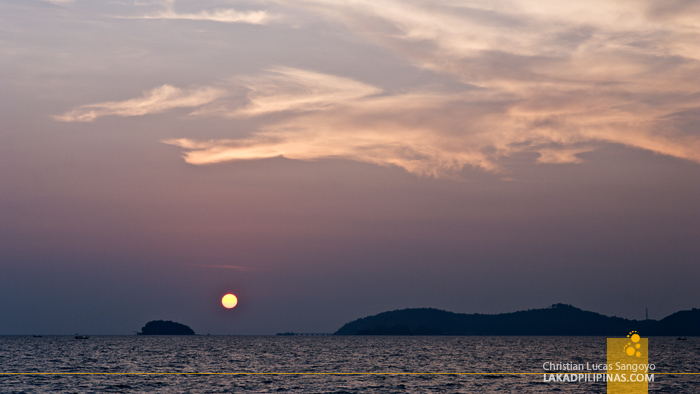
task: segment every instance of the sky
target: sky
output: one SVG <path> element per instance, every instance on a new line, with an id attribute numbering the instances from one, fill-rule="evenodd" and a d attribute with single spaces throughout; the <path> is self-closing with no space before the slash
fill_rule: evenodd
<path id="1" fill-rule="evenodd" d="M 273 334 L 279 332 L 332 332 L 351 320 L 393 309 L 431 307 L 465 313 L 501 313 L 565 303 L 612 316 L 659 319 L 679 310 L 700 307 L 700 56 L 700 2 L 688 0 L 597 0 L 558 2 L 539 0 L 265 0 L 261 1 L 115 0 L 0 0 L 0 334 L 133 334 L 151 320 L 171 320 L 186 324 L 200 334 Z M 239 305 L 228 311 L 219 302 L 226 292 L 238 295 Z"/>

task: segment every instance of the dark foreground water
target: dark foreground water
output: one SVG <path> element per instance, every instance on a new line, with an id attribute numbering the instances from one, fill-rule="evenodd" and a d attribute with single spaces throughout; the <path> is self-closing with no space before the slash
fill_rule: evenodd
<path id="1" fill-rule="evenodd" d="M 543 362 L 606 363 L 606 339 L 601 337 L 361 337 L 207 336 L 178 337 L 103 336 L 80 340 L 65 336 L 32 337 L 22 336 L 4 336 L 0 341 L 0 393 L 276 393 L 280 392 L 345 393 L 606 393 L 606 383 L 544 383 Z M 655 382 L 648 385 L 652 393 L 700 393 L 700 375 L 659 375 L 659 372 L 700 372 L 700 337 L 679 341 L 674 338 L 649 338 L 649 361 L 656 366 Z M 26 375 L 13 373 L 38 373 L 52 372 L 69 373 L 172 373 L 176 374 L 80 375 L 68 374 Z M 187 373 L 244 373 L 294 373 L 261 375 L 229 374 L 182 374 Z M 493 375 L 437 375 L 428 373 L 465 373 L 489 373 Z M 406 373 L 426 374 L 364 375 L 354 373 Z M 295 373 L 353 373 L 349 375 L 299 374 Z M 498 375 L 533 371 L 537 375 Z"/>

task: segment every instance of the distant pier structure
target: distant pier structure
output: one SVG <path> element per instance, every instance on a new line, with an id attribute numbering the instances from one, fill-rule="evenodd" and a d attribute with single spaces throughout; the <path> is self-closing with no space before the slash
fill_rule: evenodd
<path id="1" fill-rule="evenodd" d="M 278 333 L 275 335 L 282 336 L 329 336 L 333 334 L 329 333 L 299 333 L 289 332 L 285 332 L 283 333 Z"/>

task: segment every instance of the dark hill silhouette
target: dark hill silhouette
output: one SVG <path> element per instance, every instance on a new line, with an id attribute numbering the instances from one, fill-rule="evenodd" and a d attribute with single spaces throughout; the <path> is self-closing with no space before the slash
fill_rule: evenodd
<path id="1" fill-rule="evenodd" d="M 635 330 L 647 335 L 664 336 L 700 336 L 700 310 L 696 309 L 677 312 L 659 321 L 653 320 L 631 320 L 618 317 L 611 317 L 577 308 L 567 304 L 555 304 L 547 308 L 492 315 L 455 313 L 431 308 L 405 309 L 386 312 L 356 320 L 346 324 L 337 331 L 334 335 L 530 335 L 619 336 Z"/>
<path id="2" fill-rule="evenodd" d="M 137 333 L 139 335 L 194 335 L 195 333 L 191 328 L 183 324 L 171 321 L 156 320 L 158 321 L 150 321 L 143 327 L 141 332 Z"/>
<path id="3" fill-rule="evenodd" d="M 691 310 L 680 311 L 666 317 L 658 322 L 657 326 L 650 327 L 650 335 L 690 336 L 700 336 L 700 309 L 694 308 Z"/>

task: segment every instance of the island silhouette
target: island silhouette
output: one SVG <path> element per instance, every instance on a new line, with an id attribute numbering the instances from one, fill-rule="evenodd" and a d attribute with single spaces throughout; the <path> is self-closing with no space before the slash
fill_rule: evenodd
<path id="1" fill-rule="evenodd" d="M 633 320 L 586 311 L 567 304 L 555 304 L 546 308 L 499 314 L 473 314 L 457 313 L 431 308 L 418 308 L 389 311 L 355 320 L 342 326 L 334 335 L 489 335 L 548 336 L 618 336 L 634 330 L 641 332 L 648 336 L 700 336 L 700 309 L 680 311 L 670 315 L 661 320 Z"/>
<path id="2" fill-rule="evenodd" d="M 189 327 L 183 324 L 171 321 L 155 320 L 157 321 L 149 321 L 141 330 L 141 332 L 137 332 L 137 335 L 195 335 L 195 332 Z"/>

